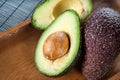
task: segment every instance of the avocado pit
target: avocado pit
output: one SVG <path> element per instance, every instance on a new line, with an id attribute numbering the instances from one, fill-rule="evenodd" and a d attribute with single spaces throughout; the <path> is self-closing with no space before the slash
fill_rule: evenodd
<path id="1" fill-rule="evenodd" d="M 59 58 L 65 55 L 65 53 L 66 55 L 69 49 L 70 44 L 68 35 L 64 32 L 60 31 L 58 32 L 53 33 L 49 36 L 48 37 L 45 41 L 43 45 L 43 51 L 44 57 L 50 60 L 54 60 Z"/>

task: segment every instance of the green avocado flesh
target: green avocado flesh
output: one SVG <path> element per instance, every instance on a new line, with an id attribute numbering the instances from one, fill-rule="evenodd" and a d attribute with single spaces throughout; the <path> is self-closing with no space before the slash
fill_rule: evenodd
<path id="1" fill-rule="evenodd" d="M 32 24 L 33 24 L 35 28 L 43 30 L 47 28 L 50 23 L 58 16 L 63 12 L 68 9 L 72 9 L 76 11 L 78 14 L 80 18 L 80 19 L 82 23 L 91 12 L 92 10 L 92 1 L 90 0 L 46 0 L 36 8 L 33 14 L 32 19 Z"/>
<path id="2" fill-rule="evenodd" d="M 43 33 L 41 36 L 36 49 L 35 58 L 36 65 L 39 71 L 44 74 L 48 76 L 57 76 L 64 73 L 64 72 L 68 70 L 70 66 L 74 63 L 74 61 L 76 58 L 77 57 L 80 44 L 80 30 L 79 25 L 80 27 L 79 18 L 76 12 L 72 10 L 68 10 L 64 12 L 55 19 L 48 27 Z M 69 38 L 70 44 L 69 49 L 65 55 L 61 57 L 54 60 L 47 59 L 44 55 L 43 50 L 43 45 L 47 38 L 52 34 L 56 32 L 61 32 L 59 31 L 64 32 L 69 36 Z"/>

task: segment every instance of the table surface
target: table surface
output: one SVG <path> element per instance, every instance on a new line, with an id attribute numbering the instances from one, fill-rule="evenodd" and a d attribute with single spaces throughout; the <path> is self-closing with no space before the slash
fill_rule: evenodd
<path id="1" fill-rule="evenodd" d="M 13 26 L 17 25 L 17 24 L 26 20 L 30 18 L 32 14 L 32 13 L 37 5 L 41 3 L 42 3 L 43 0 L 0 0 L 0 32 L 2 32 L 12 27 Z"/>

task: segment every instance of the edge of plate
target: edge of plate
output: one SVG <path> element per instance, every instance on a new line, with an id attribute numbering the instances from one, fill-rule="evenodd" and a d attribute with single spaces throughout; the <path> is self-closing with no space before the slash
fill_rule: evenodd
<path id="1" fill-rule="evenodd" d="M 31 19 L 27 19 L 29 20 L 25 20 L 25 21 L 18 24 L 19 25 L 14 26 L 11 28 L 5 31 L 0 33 L 0 38 L 1 38 L 17 30 L 31 23 Z"/>

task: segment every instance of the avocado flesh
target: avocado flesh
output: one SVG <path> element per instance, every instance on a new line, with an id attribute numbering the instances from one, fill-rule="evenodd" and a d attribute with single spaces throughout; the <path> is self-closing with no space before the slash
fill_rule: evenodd
<path id="1" fill-rule="evenodd" d="M 86 17 L 91 13 L 92 9 L 92 1 L 90 0 L 45 0 L 42 4 L 37 7 L 34 12 L 32 18 L 32 24 L 33 24 L 35 28 L 42 29 L 42 30 L 46 29 L 51 22 L 58 16 L 63 12 L 68 9 L 72 9 L 76 11 L 78 14 L 82 22 L 83 22 Z"/>
<path id="2" fill-rule="evenodd" d="M 101 9 L 96 9 L 88 18 L 85 23 L 83 27 L 84 37 L 84 41 L 85 57 L 84 61 L 85 60 L 82 68 L 82 72 L 88 80 L 105 80 L 100 78 L 102 78 L 109 72 L 114 61 L 118 55 L 120 51 L 120 14 L 112 9 L 108 8 L 99 8 Z"/>
<path id="3" fill-rule="evenodd" d="M 69 69 L 70 65 L 71 65 L 76 62 L 73 61 L 76 59 L 76 58 L 79 47 L 80 41 L 80 31 L 79 27 L 80 23 L 79 22 L 79 18 L 76 12 L 72 10 L 67 10 L 55 19 L 43 33 L 41 36 L 36 49 L 35 58 L 36 65 L 40 72 L 48 76 L 57 76 L 61 74 L 62 74 Z M 70 42 L 70 47 L 67 53 L 63 56 L 53 61 L 54 60 L 50 60 L 44 57 L 43 49 L 43 45 L 48 36 L 55 32 L 60 32 L 58 31 L 62 31 L 64 32 L 69 36 Z"/>

